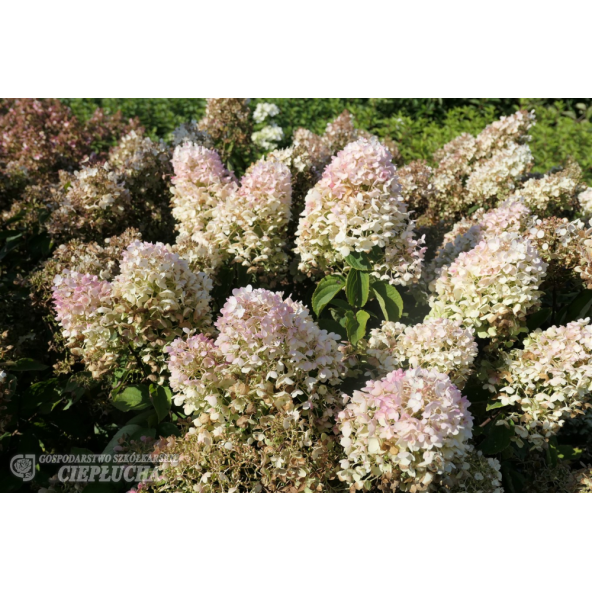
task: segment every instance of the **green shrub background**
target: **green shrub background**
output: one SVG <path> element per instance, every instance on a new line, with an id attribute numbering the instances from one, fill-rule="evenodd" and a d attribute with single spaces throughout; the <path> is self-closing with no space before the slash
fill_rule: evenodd
<path id="1" fill-rule="evenodd" d="M 535 160 L 535 171 L 544 172 L 564 162 L 571 155 L 583 167 L 586 181 L 592 184 L 592 99 L 434 99 L 293 99 L 271 98 L 252 100 L 253 108 L 259 100 L 276 103 L 282 112 L 275 119 L 284 130 L 284 145 L 289 144 L 293 131 L 300 126 L 321 133 L 327 123 L 347 108 L 355 117 L 357 126 L 381 137 L 390 137 L 398 143 L 405 162 L 420 158 L 430 161 L 434 151 L 463 132 L 477 134 L 487 125 L 502 115 L 508 115 L 520 108 L 535 109 L 538 122 L 533 129 L 531 147 Z M 127 117 L 138 117 L 151 137 L 167 138 L 180 123 L 201 119 L 205 110 L 205 99 L 63 99 L 80 118 L 88 119 L 98 105 L 110 113 L 119 110 Z"/>

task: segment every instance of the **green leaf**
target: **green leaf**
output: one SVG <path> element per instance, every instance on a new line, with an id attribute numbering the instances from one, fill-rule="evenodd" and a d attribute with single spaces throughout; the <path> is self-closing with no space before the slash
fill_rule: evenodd
<path id="1" fill-rule="evenodd" d="M 345 261 L 353 268 L 357 270 L 364 271 L 372 271 L 372 264 L 367 254 L 363 252 L 361 253 L 351 253 L 346 258 L 345 256 Z"/>
<path id="2" fill-rule="evenodd" d="M 145 409 L 151 406 L 151 400 L 148 385 L 137 385 L 135 386 L 130 386 L 121 392 L 114 395 L 112 401 L 112 405 L 117 409 L 125 412 L 133 410 L 138 411 Z"/>
<path id="3" fill-rule="evenodd" d="M 356 269 L 351 269 L 348 274 L 345 287 L 347 299 L 350 304 L 355 307 L 363 307 L 367 302 L 369 294 L 370 278 L 369 274 L 360 271 Z"/>
<path id="4" fill-rule="evenodd" d="M 488 411 L 500 408 L 504 406 L 504 405 L 502 402 L 498 401 L 495 402 L 487 405 L 486 410 L 487 411 Z"/>
<path id="5" fill-rule="evenodd" d="M 324 308 L 343 287 L 343 279 L 336 276 L 327 276 L 319 282 L 312 297 L 312 303 L 313 309 L 318 318 Z"/>
<path id="6" fill-rule="evenodd" d="M 533 331 L 542 326 L 548 319 L 551 316 L 552 310 L 551 308 L 541 308 L 540 310 L 529 316 L 527 320 L 527 324 L 529 331 Z"/>
<path id="7" fill-rule="evenodd" d="M 162 422 L 157 429 L 157 435 L 165 438 L 171 436 L 171 435 L 176 436 L 181 436 L 181 433 L 179 429 L 174 423 L 170 422 Z"/>
<path id="8" fill-rule="evenodd" d="M 48 366 L 44 364 L 29 358 L 22 358 L 17 361 L 9 367 L 11 371 L 40 371 L 44 370 L 48 368 Z"/>
<path id="9" fill-rule="evenodd" d="M 510 445 L 512 436 L 514 432 L 513 428 L 502 425 L 495 425 L 490 430 L 488 435 L 478 448 L 484 453 L 482 454 L 491 455 L 497 454 L 505 450 Z"/>
<path id="10" fill-rule="evenodd" d="M 349 311 L 346 316 L 346 328 L 349 341 L 355 346 L 364 336 L 366 331 L 366 325 L 370 315 L 365 310 L 359 310 L 354 317 L 353 312 Z"/>
<path id="11" fill-rule="evenodd" d="M 389 283 L 381 281 L 377 281 L 372 284 L 372 291 L 378 302 L 385 318 L 388 321 L 394 322 L 400 320 L 403 310 L 403 301 L 398 291 Z"/>
<path id="12" fill-rule="evenodd" d="M 152 403 L 157 414 L 159 422 L 168 416 L 171 407 L 172 393 L 169 388 L 158 385 L 151 385 L 150 390 L 150 396 L 152 400 Z"/>
<path id="13" fill-rule="evenodd" d="M 323 318 L 318 320 L 318 323 L 321 329 L 323 329 L 331 333 L 335 333 L 339 335 L 341 339 L 344 339 L 346 335 L 346 332 L 342 326 L 336 321 L 332 319 L 327 319 Z"/>
<path id="14" fill-rule="evenodd" d="M 350 304 L 346 301 L 342 299 L 336 298 L 335 298 L 331 301 L 331 305 L 345 310 L 353 310 L 353 309 Z"/>

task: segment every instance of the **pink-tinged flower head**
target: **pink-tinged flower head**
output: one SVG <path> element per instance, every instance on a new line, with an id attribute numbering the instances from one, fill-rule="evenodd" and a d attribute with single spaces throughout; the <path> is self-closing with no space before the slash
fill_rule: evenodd
<path id="1" fill-rule="evenodd" d="M 324 173 L 320 181 L 307 194 L 304 211 L 297 231 L 296 251 L 300 256 L 299 269 L 309 275 L 332 272 L 343 267 L 345 258 L 352 252 L 370 253 L 378 248 L 382 254 L 376 258 L 372 275 L 395 284 L 406 285 L 419 279 L 425 249 L 421 248 L 423 240 L 414 238 L 414 223 L 410 220 L 406 205 L 401 195 L 397 175 L 388 150 L 375 138 L 367 139 L 363 138 L 349 144 L 333 160 Z"/>
<path id="2" fill-rule="evenodd" d="M 342 435 L 341 442 L 348 460 L 342 462 L 341 478 L 358 485 L 374 476 L 404 473 L 424 483 L 428 474 L 443 474 L 454 468 L 453 461 L 461 458 L 466 454 L 474 420 L 468 410 L 469 402 L 452 383 L 447 375 L 431 370 L 417 368 L 404 371 L 400 369 L 390 373 L 383 380 L 368 381 L 362 391 L 354 391 L 350 401 L 338 417 L 338 426 Z"/>
<path id="3" fill-rule="evenodd" d="M 109 282 L 101 280 L 95 275 L 77 273 L 66 269 L 62 275 L 57 275 L 54 280 L 53 293 L 53 299 L 56 311 L 56 317 L 63 329 L 63 335 L 70 341 L 77 337 L 90 321 L 99 313 L 101 309 L 110 307 L 112 292 Z"/>
<path id="4" fill-rule="evenodd" d="M 174 182 L 183 181 L 190 182 L 196 185 L 207 186 L 218 183 L 224 184 L 235 180 L 234 176 L 229 172 L 223 164 L 217 152 L 206 148 L 202 146 L 188 142 L 176 147 L 173 154 L 173 165 L 175 176 Z"/>

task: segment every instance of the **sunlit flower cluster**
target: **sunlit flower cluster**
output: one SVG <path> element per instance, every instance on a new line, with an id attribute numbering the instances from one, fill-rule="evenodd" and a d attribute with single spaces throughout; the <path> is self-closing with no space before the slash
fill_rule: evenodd
<path id="1" fill-rule="evenodd" d="M 538 448 L 542 448 L 546 440 L 556 434 L 567 419 L 580 412 L 585 403 L 590 401 L 590 392 L 592 388 L 592 328 L 589 324 L 589 318 L 569 323 L 565 326 L 554 326 L 544 331 L 536 330 L 524 340 L 524 349 L 514 349 L 505 354 L 505 366 L 501 374 L 502 386 L 499 390 L 499 399 L 502 404 L 509 407 L 506 421 L 514 420 L 516 434 Z"/>
<path id="2" fill-rule="evenodd" d="M 418 369 L 396 370 L 380 380 L 369 381 L 361 391 L 355 391 L 343 411 L 338 414 L 338 426 L 342 436 L 341 441 L 346 458 L 341 461 L 340 479 L 348 482 L 356 489 L 371 488 L 373 480 L 384 476 L 398 489 L 410 488 L 410 483 L 418 487 L 428 487 L 435 476 L 451 472 L 458 461 L 465 455 L 472 432 L 473 418 L 468 410 L 469 404 L 446 375 L 433 370 Z"/>
<path id="3" fill-rule="evenodd" d="M 533 158 L 529 146 L 514 144 L 509 147 L 496 153 L 489 159 L 477 165 L 467 180 L 466 184 L 467 196 L 470 203 L 482 205 L 499 202 L 512 193 L 517 186 L 517 182 L 532 166 Z"/>
<path id="4" fill-rule="evenodd" d="M 175 392 L 175 404 L 183 405 L 186 413 L 196 415 L 195 425 L 202 437 L 220 436 L 230 428 L 250 429 L 269 413 L 286 413 L 297 419 L 301 413 L 313 413 L 318 421 L 331 414 L 330 408 L 337 404 L 337 395 L 333 387 L 341 382 L 344 371 L 341 353 L 338 348 L 337 336 L 319 328 L 303 305 L 288 298 L 284 300 L 282 294 L 260 289 L 255 290 L 250 287 L 233 290 L 233 295 L 227 300 L 215 325 L 219 333 L 214 342 L 202 335 L 192 335 L 185 339 L 177 339 L 167 348 L 172 387 Z"/>
<path id="5" fill-rule="evenodd" d="M 573 209 L 577 202 L 576 196 L 581 186 L 582 172 L 578 164 L 572 161 L 561 171 L 544 175 L 542 178 L 532 178 L 527 181 L 517 190 L 517 194 L 523 197 L 527 206 L 531 208 L 534 213 L 541 215 L 557 215 Z"/>
<path id="6" fill-rule="evenodd" d="M 80 356 L 94 375 L 98 376 L 111 369 L 118 359 L 129 356 L 133 366 L 148 369 L 153 380 L 158 380 L 164 369 L 163 346 L 182 334 L 184 328 L 203 330 L 211 324 L 209 303 L 210 279 L 204 274 L 190 271 L 188 264 L 162 243 L 153 244 L 134 241 L 127 248 L 120 263 L 119 273 L 111 282 L 100 280 L 96 275 L 82 274 L 68 270 L 55 277 L 53 295 L 57 318 L 73 354 Z"/>
<path id="7" fill-rule="evenodd" d="M 546 273 L 547 265 L 530 242 L 516 233 L 504 233 L 497 237 L 482 241 L 472 250 L 459 255 L 448 268 L 444 269 L 433 285 L 434 293 L 430 299 L 431 317 L 445 317 L 460 321 L 465 327 L 474 329 L 480 338 L 493 338 L 494 343 L 513 339 L 523 330 L 527 314 L 535 311 L 541 303 L 539 287 Z"/>
<path id="8" fill-rule="evenodd" d="M 257 103 L 257 105 L 253 114 L 253 118 L 256 123 L 261 123 L 267 119 L 273 117 L 277 116 L 280 112 L 280 111 L 276 104 L 264 102 Z"/>
<path id="9" fill-rule="evenodd" d="M 419 368 L 434 369 L 449 376 L 452 382 L 462 389 L 473 369 L 473 362 L 477 355 L 477 345 L 471 331 L 462 327 L 460 322 L 444 318 L 434 318 L 417 325 L 409 326 L 392 322 L 383 322 L 380 328 L 371 331 L 366 352 L 375 374 L 383 375 L 399 368 Z"/>
<path id="10" fill-rule="evenodd" d="M 221 249 L 225 246 L 233 261 L 248 267 L 248 273 L 270 274 L 271 278 L 265 283 L 272 284 L 274 276 L 283 275 L 287 270 L 287 257 L 286 250 L 287 228 L 291 213 L 291 175 L 287 166 L 278 162 L 259 161 L 250 167 L 242 179 L 240 188 L 230 193 L 226 201 L 218 206 L 211 225 L 216 228 L 216 235 L 225 237 L 217 242 Z"/>
<path id="11" fill-rule="evenodd" d="M 526 142 L 531 138 L 526 134 L 534 122 L 534 113 L 519 111 L 512 116 L 504 117 L 485 128 L 476 138 L 467 133 L 462 134 L 447 144 L 433 155 L 439 164 L 434 173 L 433 182 L 436 192 L 434 199 L 435 210 L 442 216 L 453 218 L 463 214 L 468 208 L 476 204 L 481 205 L 499 202 L 509 195 L 516 186 L 518 180 L 531 166 L 532 156 Z"/>
<path id="12" fill-rule="evenodd" d="M 307 195 L 304 211 L 297 231 L 296 250 L 301 259 L 299 269 L 308 274 L 325 273 L 345 265 L 344 260 L 350 253 L 359 252 L 369 253 L 377 248 L 382 252 L 375 259 L 373 274 L 394 284 L 406 285 L 420 278 L 424 250 L 421 246 L 423 239 L 414 238 L 413 227 L 405 203 L 400 195 L 396 172 L 389 153 L 376 139 L 361 139 L 349 145 L 335 157 L 325 171 L 321 180 Z"/>
<path id="13" fill-rule="evenodd" d="M 496 237 L 505 232 L 522 232 L 528 223 L 530 211 L 519 198 L 509 198 L 498 207 L 486 212 L 480 207 L 470 218 L 464 218 L 455 224 L 451 230 L 445 234 L 442 246 L 438 249 L 434 258 L 424 269 L 423 281 L 430 289 L 434 288 L 433 283 L 461 253 L 469 251 L 477 246 L 481 241 Z"/>

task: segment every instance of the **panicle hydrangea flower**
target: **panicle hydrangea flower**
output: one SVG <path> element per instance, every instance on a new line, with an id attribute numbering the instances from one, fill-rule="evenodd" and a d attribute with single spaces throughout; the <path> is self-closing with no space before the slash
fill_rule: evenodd
<path id="1" fill-rule="evenodd" d="M 580 220 L 569 221 L 566 217 L 562 219 L 554 217 L 541 219 L 533 217 L 525 234 L 538 251 L 541 257 L 548 265 L 545 285 L 553 285 L 558 286 L 562 285 L 574 275 L 578 273 L 578 267 L 582 261 L 582 251 L 585 247 L 584 243 L 587 238 L 587 232 L 584 223 Z"/>
<path id="2" fill-rule="evenodd" d="M 485 457 L 482 452 L 472 449 L 462 461 L 457 463 L 457 467 L 452 473 L 445 475 L 438 490 L 440 492 L 463 493 L 503 493 L 501 467 L 499 460 L 489 457 Z"/>
<path id="3" fill-rule="evenodd" d="M 523 144 L 531 140 L 528 132 L 535 123 L 535 115 L 534 111 L 529 112 L 525 110 L 521 110 L 509 116 L 503 116 L 498 120 L 487 126 L 476 138 L 476 159 L 489 158 L 496 152 L 507 148 L 512 144 Z"/>
<path id="4" fill-rule="evenodd" d="M 583 232 L 578 245 L 578 250 L 579 262 L 577 266 L 574 270 L 578 273 L 588 289 L 592 289 L 592 229 L 589 229 Z"/>
<path id="5" fill-rule="evenodd" d="M 280 109 L 273 103 L 262 102 L 258 103 L 253 114 L 253 118 L 256 123 L 262 123 L 265 119 L 275 117 L 280 113 Z"/>
<path id="6" fill-rule="evenodd" d="M 186 263 L 166 245 L 134 241 L 123 254 L 119 274 L 110 282 L 98 280 L 97 276 L 79 274 L 68 270 L 54 279 L 54 301 L 58 320 L 63 328 L 63 334 L 74 355 L 81 356 L 95 377 L 111 369 L 121 355 L 132 355 L 139 366 L 144 365 L 150 369 L 152 379 L 156 380 L 165 368 L 163 360 L 163 347 L 186 329 L 207 329 L 210 325 L 209 292 L 212 286 L 209 277 L 203 273 L 193 274 Z"/>
<path id="7" fill-rule="evenodd" d="M 538 252 L 528 240 L 515 233 L 504 233 L 498 237 L 482 241 L 472 250 L 461 254 L 441 274 L 434 283 L 434 294 L 430 297 L 431 317 L 446 317 L 460 321 L 465 327 L 474 329 L 479 337 L 495 338 L 493 342 L 512 340 L 523 330 L 526 317 L 540 305 L 540 294 L 539 287 L 546 273 L 547 265 L 540 257 Z"/>
<path id="8" fill-rule="evenodd" d="M 100 233 L 110 232 L 116 229 L 121 220 L 125 218 L 130 204 L 130 196 L 119 172 L 115 171 L 107 163 L 101 166 L 86 166 L 72 175 L 62 175 L 62 180 L 66 182 L 67 188 L 59 206 L 52 214 L 47 225 L 48 231 L 52 234 L 63 234 L 76 235 L 92 229 Z"/>
<path id="9" fill-rule="evenodd" d="M 582 174 L 581 168 L 575 161 L 571 161 L 563 170 L 552 174 L 547 174 L 540 178 L 530 178 L 516 193 L 524 198 L 525 202 L 536 214 L 545 215 L 559 214 L 568 210 L 574 209 L 576 202 L 576 195 L 581 186 Z"/>
<path id="10" fill-rule="evenodd" d="M 229 428 L 246 428 L 274 410 L 290 414 L 295 417 L 312 409 L 318 420 L 331 414 L 328 408 L 337 404 L 337 394 L 333 387 L 340 383 L 345 370 L 337 341 L 338 336 L 320 329 L 303 305 L 288 298 L 284 300 L 282 294 L 250 287 L 233 290 L 233 295 L 227 300 L 215 325 L 219 333 L 214 343 L 201 336 L 191 336 L 187 340 L 177 339 L 167 348 L 169 369 L 174 379 L 171 383 L 177 404 L 183 404 L 187 413 L 200 413 L 194 423 L 206 439 L 210 437 L 208 431 L 219 437 Z"/>
<path id="11" fill-rule="evenodd" d="M 457 387 L 462 389 L 473 369 L 473 364 L 478 352 L 477 345 L 471 330 L 463 328 L 459 321 L 442 318 L 434 318 L 413 326 L 408 326 L 398 323 L 384 321 L 380 328 L 371 330 L 366 351 L 375 374 L 383 375 L 399 368 L 432 368 L 449 376 L 451 380 Z"/>
<path id="12" fill-rule="evenodd" d="M 181 234 L 190 236 L 197 231 L 203 231 L 212 217 L 212 211 L 220 202 L 224 202 L 236 186 L 236 179 L 224 166 L 217 152 L 191 143 L 186 143 L 176 147 L 173 156 L 173 165 L 175 176 L 173 180 L 172 199 L 173 215 L 177 221 L 177 229 Z"/>
<path id="13" fill-rule="evenodd" d="M 585 218 L 592 218 L 592 187 L 587 187 L 584 191 L 580 192 L 577 198 L 582 212 Z"/>
<path id="14" fill-rule="evenodd" d="M 218 207 L 213 222 L 218 232 L 228 238 L 227 249 L 229 254 L 234 257 L 234 261 L 248 267 L 248 273 L 279 275 L 285 274 L 288 259 L 285 250 L 287 239 L 287 230 L 291 214 L 291 198 L 292 192 L 290 171 L 286 165 L 278 162 L 259 161 L 251 166 L 241 180 L 241 187 L 229 196 L 226 202 Z"/>
<path id="15" fill-rule="evenodd" d="M 405 204 L 400 196 L 396 173 L 389 152 L 375 139 L 362 139 L 349 145 L 335 157 L 325 171 L 321 180 L 307 195 L 305 208 L 297 231 L 296 250 L 301 259 L 299 269 L 308 274 L 325 273 L 345 264 L 343 259 L 353 252 L 371 252 L 376 246 L 384 250 L 383 258 L 375 263 L 373 274 L 394 284 L 408 285 L 419 278 L 425 249 L 420 247 L 424 239 L 415 240 L 413 233 L 413 223 L 409 218 Z"/>
<path id="16" fill-rule="evenodd" d="M 508 199 L 498 207 L 486 212 L 481 208 L 474 213 L 470 218 L 464 218 L 453 226 L 452 230 L 445 234 L 442 246 L 437 250 L 435 258 L 424 268 L 423 283 L 433 290 L 433 283 L 442 273 L 461 253 L 469 251 L 476 247 L 479 242 L 496 237 L 505 232 L 513 232 L 520 233 L 525 227 L 529 219 L 530 211 L 520 198 L 513 197 Z"/>
<path id="17" fill-rule="evenodd" d="M 94 319 L 100 316 L 103 308 L 110 308 L 112 301 L 112 291 L 110 283 L 100 279 L 95 275 L 78 273 L 74 271 L 65 270 L 63 275 L 57 275 L 54 280 L 53 296 L 56 313 L 56 318 L 63 328 L 63 334 L 67 341 L 69 346 L 75 346 L 83 337 L 83 332 Z"/>
<path id="18" fill-rule="evenodd" d="M 278 125 L 274 123 L 264 127 L 260 130 L 253 133 L 252 136 L 253 143 L 266 150 L 273 150 L 277 148 L 277 143 L 281 141 L 284 138 L 283 129 Z"/>
<path id="19" fill-rule="evenodd" d="M 518 179 L 526 173 L 532 165 L 533 159 L 530 149 L 527 145 L 513 144 L 503 150 L 498 151 L 489 159 L 477 165 L 467 180 L 466 185 L 467 195 L 470 203 L 479 204 L 486 204 L 495 201 L 500 201 L 514 191 Z"/>
<path id="20" fill-rule="evenodd" d="M 344 409 L 338 416 L 338 427 L 342 435 L 341 441 L 346 457 L 341 463 L 339 478 L 351 484 L 357 489 L 371 486 L 371 481 L 384 475 L 398 488 L 409 488 L 409 477 L 412 486 L 429 486 L 435 476 L 453 471 L 456 462 L 465 456 L 472 431 L 473 419 L 468 409 L 469 403 L 446 375 L 433 370 L 418 369 L 396 370 L 380 380 L 369 380 L 361 391 L 355 391 Z"/>
<path id="21" fill-rule="evenodd" d="M 524 349 L 514 349 L 504 354 L 505 366 L 501 376 L 503 386 L 499 390 L 499 400 L 505 406 L 509 406 L 506 422 L 513 419 L 517 435 L 531 443 L 535 448 L 542 448 L 546 440 L 557 433 L 567 418 L 575 416 L 589 399 L 592 386 L 592 329 L 588 318 L 569 323 L 565 326 L 554 326 L 544 331 L 537 329 L 524 340 Z"/>
<path id="22" fill-rule="evenodd" d="M 349 111 L 345 110 L 334 120 L 327 124 L 323 138 L 330 150 L 332 155 L 344 149 L 349 144 L 367 135 L 363 130 L 359 130 L 355 128 L 353 117 Z"/>

